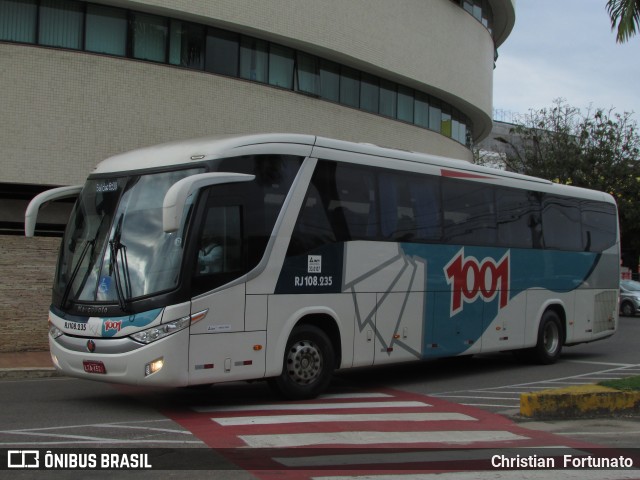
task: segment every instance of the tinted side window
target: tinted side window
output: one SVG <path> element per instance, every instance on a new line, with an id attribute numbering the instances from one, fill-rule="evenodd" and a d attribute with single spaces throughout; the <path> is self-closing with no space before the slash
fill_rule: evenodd
<path id="1" fill-rule="evenodd" d="M 327 243 L 376 239 L 379 235 L 378 211 L 375 200 L 375 178 L 373 170 L 321 160 L 316 167 L 308 192 L 293 233 L 288 254 L 294 255 L 308 251 Z"/>
<path id="2" fill-rule="evenodd" d="M 440 205 L 439 178 L 422 175 L 401 173 L 390 171 L 379 172 L 378 179 L 378 190 L 379 194 L 381 235 L 383 240 L 407 242 L 431 242 L 440 240 L 442 235 L 442 227 Z"/>
<path id="3" fill-rule="evenodd" d="M 278 155 L 257 155 L 252 156 L 227 158 L 215 161 L 210 166 L 211 171 L 245 173 L 255 175 L 254 181 L 217 185 L 208 188 L 203 193 L 207 199 L 206 204 L 200 208 L 199 222 L 196 232 L 198 236 L 198 256 L 194 272 L 197 281 L 193 283 L 195 294 L 213 289 L 238 277 L 254 268 L 262 259 L 284 201 L 302 161 L 301 157 Z"/>
<path id="4" fill-rule="evenodd" d="M 496 190 L 497 225 L 498 243 L 502 245 L 523 248 L 542 248 L 542 230 L 540 194 L 535 192 L 514 189 L 500 188 Z"/>
<path id="5" fill-rule="evenodd" d="M 463 244 L 494 245 L 496 241 L 496 217 L 494 199 L 494 188 L 488 185 L 472 182 L 453 180 L 444 178 L 442 182 L 442 198 L 444 221 L 444 237 L 446 242 Z"/>
<path id="6" fill-rule="evenodd" d="M 583 243 L 585 251 L 600 252 L 614 245 L 617 237 L 617 224 L 616 207 L 612 204 L 590 201 L 581 201 L 581 206 L 583 239 Z"/>
<path id="7" fill-rule="evenodd" d="M 542 216 L 545 247 L 550 249 L 569 250 L 577 251 L 583 249 L 582 242 L 581 215 L 579 203 L 578 199 L 546 194 L 543 200 L 543 212 Z"/>

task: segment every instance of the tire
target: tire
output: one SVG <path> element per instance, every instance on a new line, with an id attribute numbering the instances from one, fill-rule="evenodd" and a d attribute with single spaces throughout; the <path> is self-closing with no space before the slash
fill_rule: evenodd
<path id="1" fill-rule="evenodd" d="M 555 363 L 560 356 L 563 342 L 563 334 L 562 323 L 558 314 L 551 310 L 547 310 L 543 315 L 540 324 L 538 333 L 536 346 L 531 348 L 514 350 L 512 353 L 518 361 L 529 363 L 534 363 L 546 365 Z"/>
<path id="2" fill-rule="evenodd" d="M 537 342 L 536 346 L 532 350 L 533 358 L 537 363 L 546 365 L 556 363 L 561 354 L 563 343 L 563 332 L 562 323 L 557 313 L 551 310 L 547 310 L 543 315 L 540 323 Z"/>
<path id="3" fill-rule="evenodd" d="M 269 385 L 273 388 L 283 397 L 290 400 L 298 400 L 314 398 L 326 389 L 331 380 L 335 364 L 335 357 L 333 345 L 327 335 L 317 327 L 310 325 L 300 325 L 293 330 L 287 342 L 283 360 L 283 367 L 280 375 L 269 380 Z"/>
<path id="4" fill-rule="evenodd" d="M 629 317 L 634 315 L 634 308 L 632 304 L 632 303 L 627 301 L 622 304 L 621 308 L 621 312 L 623 316 Z"/>

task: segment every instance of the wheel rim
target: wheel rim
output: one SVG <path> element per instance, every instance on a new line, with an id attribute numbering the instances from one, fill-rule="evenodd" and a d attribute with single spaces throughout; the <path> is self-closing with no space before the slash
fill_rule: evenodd
<path id="1" fill-rule="evenodd" d="M 554 322 L 550 322 L 545 325 L 543 341 L 544 349 L 549 355 L 553 355 L 557 350 L 560 342 L 560 338 L 558 326 Z"/>
<path id="2" fill-rule="evenodd" d="M 302 385 L 306 385 L 315 381 L 320 375 L 323 369 L 323 362 L 321 352 L 316 344 L 308 340 L 303 340 L 293 344 L 289 350 L 286 361 L 288 375 L 291 380 L 297 384 Z"/>

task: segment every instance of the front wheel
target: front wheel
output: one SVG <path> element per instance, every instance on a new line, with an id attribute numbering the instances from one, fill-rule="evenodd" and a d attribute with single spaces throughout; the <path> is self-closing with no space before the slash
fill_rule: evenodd
<path id="1" fill-rule="evenodd" d="M 333 346 L 327 335 L 317 327 L 310 325 L 303 325 L 295 327 L 290 336 L 284 354 L 282 371 L 280 375 L 269 380 L 270 386 L 287 399 L 296 400 L 313 398 L 320 394 L 329 384 L 334 369 L 335 359 Z"/>

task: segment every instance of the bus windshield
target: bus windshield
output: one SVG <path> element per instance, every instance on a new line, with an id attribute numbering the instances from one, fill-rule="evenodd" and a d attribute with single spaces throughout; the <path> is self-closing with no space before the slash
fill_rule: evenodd
<path id="1" fill-rule="evenodd" d="M 68 301 L 113 303 L 144 296 L 175 288 L 179 279 L 179 271 L 182 259 L 184 226 L 175 233 L 164 233 L 162 226 L 162 207 L 165 194 L 174 183 L 187 176 L 202 172 L 201 168 L 115 178 L 88 179 L 74 208 L 63 240 L 55 279 L 54 292 L 62 296 L 61 307 Z"/>

